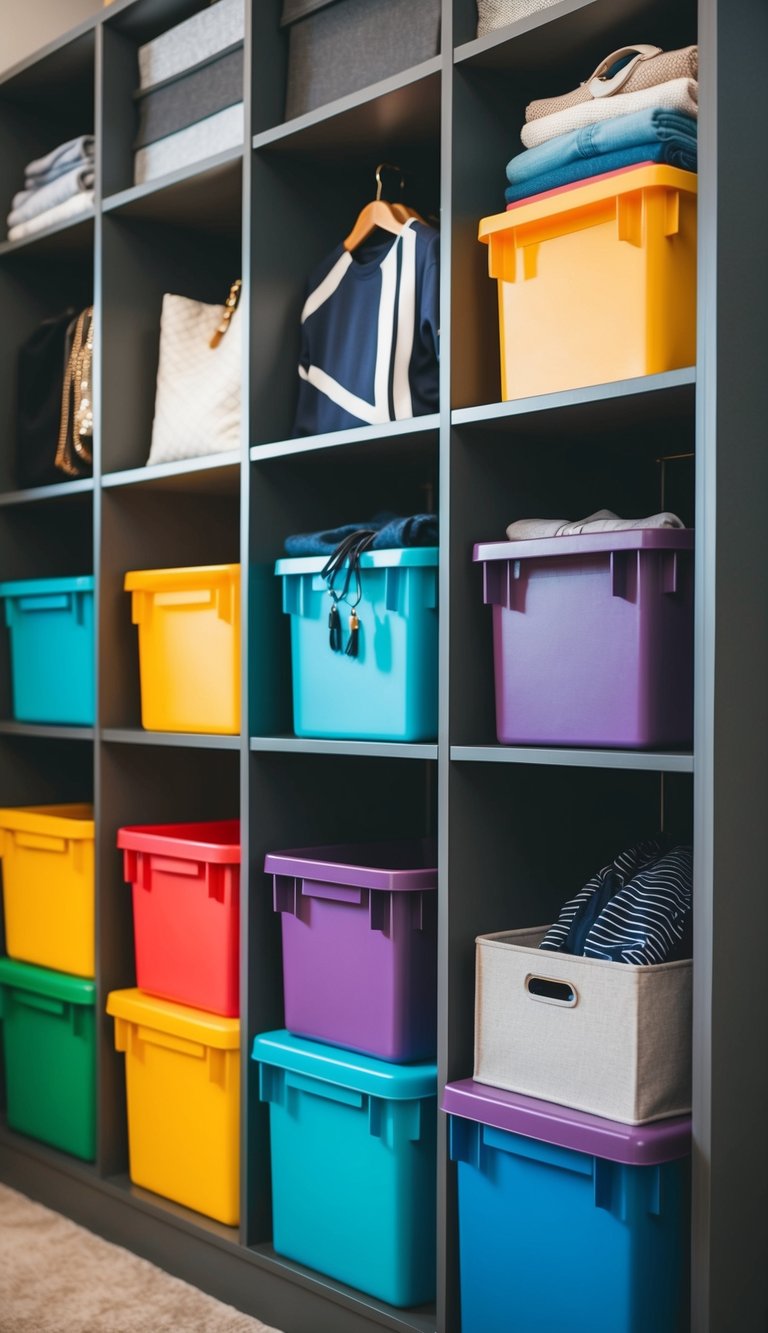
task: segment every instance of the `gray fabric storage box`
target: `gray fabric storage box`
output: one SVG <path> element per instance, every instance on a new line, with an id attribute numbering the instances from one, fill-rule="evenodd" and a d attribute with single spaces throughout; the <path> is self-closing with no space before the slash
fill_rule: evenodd
<path id="1" fill-rule="evenodd" d="M 219 153 L 243 145 L 244 123 L 243 102 L 237 104 L 142 148 L 135 153 L 134 166 L 134 184 L 141 184 L 198 162 Z"/>
<path id="2" fill-rule="evenodd" d="M 244 0 L 218 0 L 215 4 L 203 8 L 196 14 L 139 48 L 138 54 L 140 89 L 148 89 L 194 66 L 216 54 L 244 40 Z"/>
<path id="3" fill-rule="evenodd" d="M 641 1124 L 690 1112 L 691 1101 L 692 961 L 688 960 L 641 966 L 538 950 L 547 926 L 477 937 L 476 946 L 475 1051 L 474 1080 L 628 1124 Z"/>
<path id="4" fill-rule="evenodd" d="M 242 101 L 243 95 L 243 48 L 240 44 L 197 65 L 191 70 L 163 82 L 159 87 L 136 94 L 139 124 L 134 147 L 141 147 L 155 142 Z"/>
<path id="5" fill-rule="evenodd" d="M 440 47 L 440 22 L 441 0 L 283 0 L 282 26 L 289 30 L 289 55 L 285 119 L 294 118 L 345 95 L 398 73 L 438 54 Z"/>
<path id="6" fill-rule="evenodd" d="M 559 3 L 559 0 L 477 0 L 478 18 L 477 36 L 481 36 L 490 31 L 512 24 Z"/>

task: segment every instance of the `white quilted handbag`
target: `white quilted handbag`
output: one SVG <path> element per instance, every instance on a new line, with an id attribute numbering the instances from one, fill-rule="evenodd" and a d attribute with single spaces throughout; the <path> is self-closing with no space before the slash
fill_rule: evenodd
<path id="1" fill-rule="evenodd" d="M 240 445 L 241 399 L 241 350 L 240 317 L 238 307 L 241 283 L 234 283 L 224 306 L 210 305 L 172 294 L 163 295 L 155 408 L 149 465 L 238 450 Z"/>

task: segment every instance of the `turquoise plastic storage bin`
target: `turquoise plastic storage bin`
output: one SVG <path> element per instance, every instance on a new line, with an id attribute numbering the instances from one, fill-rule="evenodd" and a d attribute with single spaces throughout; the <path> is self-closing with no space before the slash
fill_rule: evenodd
<path id="1" fill-rule="evenodd" d="M 436 1067 L 431 1064 L 399 1066 L 276 1031 L 255 1038 L 252 1055 L 260 1065 L 260 1096 L 270 1107 L 274 1247 L 277 1252 L 400 1308 L 431 1301 L 435 1295 Z"/>
<path id="2" fill-rule="evenodd" d="M 0 596 L 5 602 L 5 618 L 10 631 L 13 715 L 16 720 L 28 722 L 92 725 L 94 721 L 94 576 L 0 582 Z"/>
<path id="3" fill-rule="evenodd" d="M 95 982 L 8 958 L 0 958 L 0 1019 L 6 1083 L 8 1125 L 13 1129 L 88 1161 L 96 1158 L 96 1065 Z"/>
<path id="4" fill-rule="evenodd" d="M 680 1117 L 643 1126 L 627 1125 L 467 1080 L 446 1086 L 442 1108 L 450 1113 L 450 1156 L 458 1165 L 461 1333 L 666 1333 L 679 1333 L 688 1328 L 689 1175 L 690 1117 Z"/>
<path id="5" fill-rule="evenodd" d="M 356 610 L 360 623 L 358 657 L 330 650 L 328 620 L 331 602 L 326 583 L 320 575 L 326 556 L 286 558 L 276 562 L 275 572 L 283 581 L 283 609 L 291 618 L 294 729 L 297 736 L 402 741 L 430 740 L 437 735 L 437 650 L 438 628 L 437 605 L 438 548 L 427 547 L 369 551 L 361 557 L 362 598 Z M 345 604 L 339 604 L 344 645 L 347 641 L 349 612 Z"/>

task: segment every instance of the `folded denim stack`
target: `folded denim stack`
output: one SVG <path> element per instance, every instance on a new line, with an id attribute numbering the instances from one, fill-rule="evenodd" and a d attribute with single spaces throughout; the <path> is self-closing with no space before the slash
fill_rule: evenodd
<path id="1" fill-rule="evenodd" d="M 243 68 L 244 0 L 219 0 L 138 49 L 140 86 L 135 95 L 138 119 L 134 173 L 135 183 L 140 184 L 223 151 L 239 146 L 243 139 Z"/>
<path id="2" fill-rule="evenodd" d="M 694 46 L 667 53 L 655 47 L 629 47 L 613 53 L 581 87 L 563 96 L 533 102 L 526 108 L 526 123 L 520 135 L 526 151 L 512 158 L 505 169 L 509 184 L 504 195 L 509 207 L 540 193 L 644 163 L 662 163 L 693 172 L 697 169 L 698 49 Z"/>
<path id="3" fill-rule="evenodd" d="M 14 195 L 8 219 L 8 240 L 15 241 L 73 218 L 89 210 L 93 203 L 94 169 L 94 139 L 92 135 L 83 135 L 68 141 L 54 149 L 46 155 L 29 163 L 25 170 L 24 188 Z"/>

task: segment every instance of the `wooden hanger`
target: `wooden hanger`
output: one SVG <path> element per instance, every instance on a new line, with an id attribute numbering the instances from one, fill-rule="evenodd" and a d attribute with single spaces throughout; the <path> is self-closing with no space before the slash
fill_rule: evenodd
<path id="1" fill-rule="evenodd" d="M 418 213 L 401 203 L 392 204 L 382 199 L 382 188 L 381 171 L 386 168 L 400 173 L 400 189 L 404 189 L 404 179 L 399 168 L 387 163 L 380 163 L 376 169 L 377 190 L 375 199 L 366 205 L 361 211 L 352 230 L 343 242 L 344 250 L 352 251 L 359 247 L 377 227 L 398 236 L 402 233 L 405 223 L 412 218 L 420 220 Z"/>

